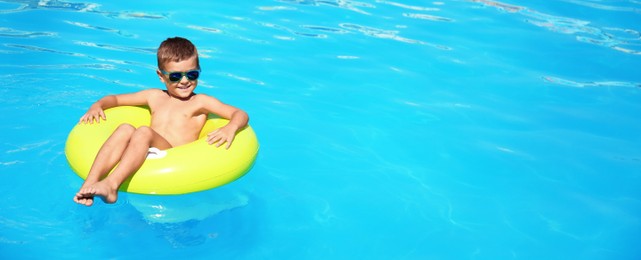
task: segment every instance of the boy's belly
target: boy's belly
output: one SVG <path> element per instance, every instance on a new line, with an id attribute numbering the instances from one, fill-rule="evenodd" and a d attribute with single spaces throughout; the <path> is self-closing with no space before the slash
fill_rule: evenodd
<path id="1" fill-rule="evenodd" d="M 170 131 L 166 128 L 159 128 L 152 126 L 151 128 L 155 131 L 167 141 L 173 147 L 174 147 L 189 143 L 197 140 L 201 129 L 196 129 L 196 130 L 188 128 L 175 128 Z"/>

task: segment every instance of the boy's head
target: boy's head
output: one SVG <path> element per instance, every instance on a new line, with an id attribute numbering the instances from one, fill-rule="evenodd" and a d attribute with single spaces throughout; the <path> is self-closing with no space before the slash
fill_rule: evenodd
<path id="1" fill-rule="evenodd" d="M 186 60 L 195 57 L 198 70 L 200 69 L 197 50 L 195 46 L 188 40 L 184 38 L 178 37 L 169 38 L 162 42 L 158 49 L 157 54 L 157 58 L 158 68 L 161 70 L 166 70 L 165 65 L 170 62 L 177 62 Z"/>
<path id="2" fill-rule="evenodd" d="M 156 72 L 160 79 L 165 85 L 169 94 L 174 97 L 181 99 L 187 99 L 191 97 L 198 83 L 198 79 L 200 74 L 200 69 L 196 47 L 188 40 L 180 37 L 174 37 L 163 41 L 158 49 L 157 56 L 159 69 Z"/>

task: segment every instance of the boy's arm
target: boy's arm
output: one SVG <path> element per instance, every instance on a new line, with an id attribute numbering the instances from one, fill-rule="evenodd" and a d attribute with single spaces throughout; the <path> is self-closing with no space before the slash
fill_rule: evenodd
<path id="1" fill-rule="evenodd" d="M 135 105 L 146 105 L 147 103 L 148 97 L 152 95 L 154 91 L 158 91 L 159 90 L 150 89 L 128 94 L 110 95 L 104 97 L 100 99 L 90 106 L 87 112 L 80 118 L 80 122 L 85 123 L 91 123 L 95 122 L 99 123 L 101 119 L 106 121 L 106 117 L 104 113 L 106 109 L 118 106 Z"/>
<path id="2" fill-rule="evenodd" d="M 238 108 L 223 103 L 217 99 L 209 96 L 204 95 L 201 101 L 204 109 L 209 113 L 213 113 L 230 120 L 229 123 L 224 126 L 209 133 L 207 140 L 209 144 L 214 144 L 218 147 L 227 142 L 226 148 L 229 149 L 237 131 L 241 129 L 247 125 L 249 118 L 246 112 Z"/>

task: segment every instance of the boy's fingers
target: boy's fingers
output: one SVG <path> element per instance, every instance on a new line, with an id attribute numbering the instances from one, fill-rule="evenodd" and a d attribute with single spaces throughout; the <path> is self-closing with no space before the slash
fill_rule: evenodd
<path id="1" fill-rule="evenodd" d="M 208 136 L 212 136 L 216 134 L 218 131 L 218 129 L 217 129 L 213 131 L 208 134 Z"/>
<path id="2" fill-rule="evenodd" d="M 213 144 L 219 141 L 220 139 L 220 137 L 216 136 L 210 136 L 208 139 L 209 144 Z"/>
<path id="3" fill-rule="evenodd" d="M 226 148 L 227 149 L 229 149 L 233 140 L 233 137 L 227 137 L 219 133 L 218 129 L 208 134 L 208 136 L 207 140 L 210 145 L 214 145 L 217 147 L 219 147 L 226 143 L 227 143 Z"/>
<path id="4" fill-rule="evenodd" d="M 227 150 L 230 144 L 230 140 L 229 142 L 228 138 L 220 138 L 222 139 L 218 140 L 216 147 L 219 147 L 226 143 L 227 143 Z"/>

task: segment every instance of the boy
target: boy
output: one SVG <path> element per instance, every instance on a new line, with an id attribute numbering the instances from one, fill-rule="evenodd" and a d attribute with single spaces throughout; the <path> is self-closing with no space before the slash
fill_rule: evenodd
<path id="1" fill-rule="evenodd" d="M 199 62 L 196 47 L 187 39 L 176 37 L 163 41 L 157 51 L 158 68 L 156 72 L 161 81 L 165 84 L 166 90 L 150 89 L 128 94 L 106 96 L 95 102 L 81 118 L 80 123 L 99 123 L 101 119 L 106 120 L 103 110 L 117 106 L 136 105 L 147 105 L 151 112 L 151 122 L 149 127 L 144 126 L 137 129 L 129 124 L 120 125 L 101 147 L 85 181 L 73 200 L 77 203 L 88 206 L 93 204 L 95 195 L 101 198 L 107 203 L 115 203 L 117 199 L 117 192 L 121 184 L 141 167 L 146 158 L 149 148 L 153 147 L 163 150 L 189 143 L 196 140 L 207 118 L 208 113 L 213 113 L 230 120 L 228 124 L 208 134 L 207 142 L 219 146 L 226 143 L 226 148 L 230 147 L 237 131 L 247 125 L 248 116 L 244 111 L 221 102 L 216 98 L 202 94 L 194 94 L 200 72 Z M 112 173 L 103 179 L 102 178 L 113 169 Z"/>

